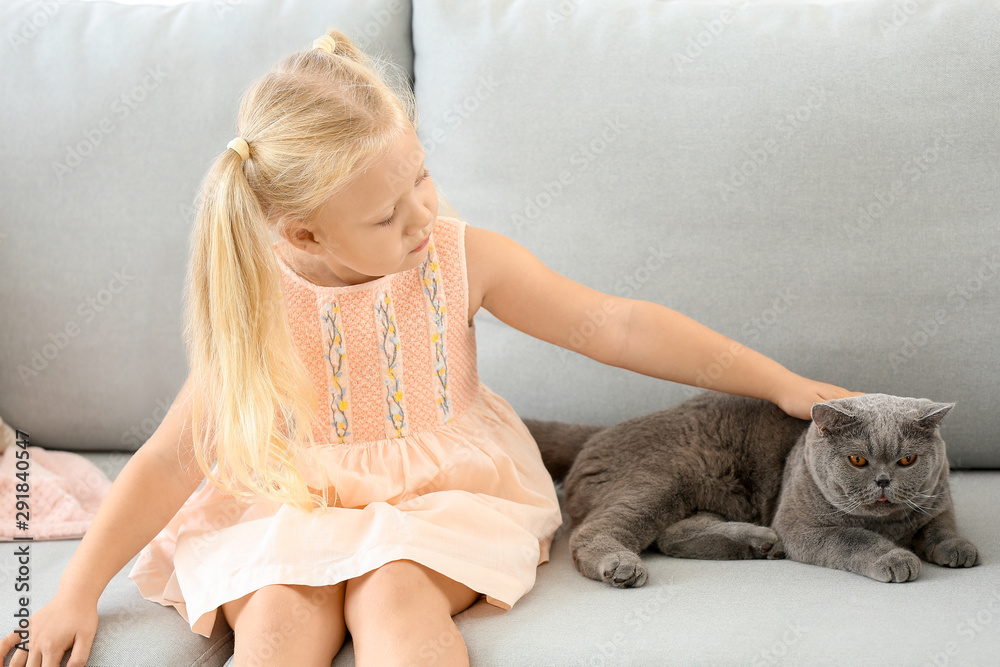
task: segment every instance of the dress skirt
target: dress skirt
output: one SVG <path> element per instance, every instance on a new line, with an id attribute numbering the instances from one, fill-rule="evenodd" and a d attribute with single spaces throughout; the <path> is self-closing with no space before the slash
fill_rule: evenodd
<path id="1" fill-rule="evenodd" d="M 408 558 L 482 593 L 489 603 L 507 610 L 534 585 L 537 566 L 547 561 L 554 533 L 562 521 L 554 484 L 543 464 L 536 443 L 509 404 L 481 383 L 470 407 L 443 426 L 397 438 L 350 444 L 324 444 L 302 453 L 298 466 L 312 488 L 334 487 L 338 495 L 332 505 L 312 513 L 271 501 L 244 504 L 206 482 L 192 494 L 160 533 L 143 549 L 129 575 L 146 599 L 175 607 L 195 632 L 209 637 L 221 605 L 270 584 L 331 585 L 363 575 L 391 561 Z"/>

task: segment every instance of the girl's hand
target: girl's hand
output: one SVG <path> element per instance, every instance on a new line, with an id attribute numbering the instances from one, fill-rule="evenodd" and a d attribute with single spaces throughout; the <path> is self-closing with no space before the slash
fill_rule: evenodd
<path id="1" fill-rule="evenodd" d="M 73 650 L 66 667 L 85 667 L 98 626 L 97 604 L 77 596 L 57 592 L 55 598 L 29 617 L 28 651 L 16 649 L 9 663 L 10 667 L 25 667 L 30 654 L 32 665 L 59 665 L 66 651 Z M 5 657 L 10 650 L 22 640 L 16 630 L 0 639 L 0 658 Z"/>
<path id="2" fill-rule="evenodd" d="M 819 382 L 795 375 L 792 380 L 781 386 L 777 395 L 773 402 L 788 414 L 799 419 L 811 420 L 811 409 L 814 403 L 855 396 L 863 395 L 863 392 L 853 392 L 835 385 Z"/>

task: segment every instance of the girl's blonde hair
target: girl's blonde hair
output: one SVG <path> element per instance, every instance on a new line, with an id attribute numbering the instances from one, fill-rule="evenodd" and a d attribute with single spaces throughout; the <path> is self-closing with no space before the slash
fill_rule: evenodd
<path id="1" fill-rule="evenodd" d="M 330 30 L 324 47 L 298 52 L 284 58 L 250 86 L 241 100 L 236 133 L 249 144 L 250 156 L 244 163 L 237 152 L 228 148 L 217 157 L 201 185 L 187 277 L 186 343 L 194 384 L 192 413 L 194 448 L 199 467 L 213 484 L 245 502 L 268 499 L 310 511 L 329 503 L 327 488 L 315 494 L 295 466 L 296 453 L 315 444 L 311 426 L 320 401 L 293 342 L 283 298 L 281 273 L 270 240 L 283 223 L 308 220 L 327 199 L 343 189 L 352 179 L 379 162 L 402 133 L 417 127 L 416 106 L 407 75 L 388 61 L 368 58 L 342 31 Z"/>

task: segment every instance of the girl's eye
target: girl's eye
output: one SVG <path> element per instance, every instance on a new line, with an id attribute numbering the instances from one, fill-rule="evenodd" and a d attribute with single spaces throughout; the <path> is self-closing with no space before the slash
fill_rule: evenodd
<path id="1" fill-rule="evenodd" d="M 908 466 L 912 464 L 916 459 L 916 455 L 909 455 L 902 458 L 898 461 L 899 465 L 904 466 Z"/>
<path id="2" fill-rule="evenodd" d="M 848 457 L 850 461 L 854 466 L 861 467 L 867 464 L 867 460 L 864 456 L 852 455 Z"/>
<path id="3" fill-rule="evenodd" d="M 390 216 L 389 218 L 381 222 L 377 223 L 378 226 L 386 226 L 391 225 L 394 219 L 394 216 Z M 429 170 L 425 168 L 423 172 L 417 182 L 418 185 L 429 176 Z"/>

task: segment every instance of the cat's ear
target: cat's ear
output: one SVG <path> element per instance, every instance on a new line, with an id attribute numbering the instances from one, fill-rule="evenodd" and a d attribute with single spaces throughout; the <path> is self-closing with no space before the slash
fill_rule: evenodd
<path id="1" fill-rule="evenodd" d="M 930 430 L 938 426 L 943 419 L 951 410 L 956 405 L 953 403 L 935 403 L 931 402 L 921 407 L 921 414 L 915 419 L 915 425 L 919 428 Z"/>
<path id="2" fill-rule="evenodd" d="M 818 430 L 821 435 L 826 435 L 832 432 L 849 426 L 857 422 L 858 418 L 851 414 L 841 407 L 833 403 L 816 403 L 812 406 L 811 413 L 812 419 L 815 423 Z"/>

